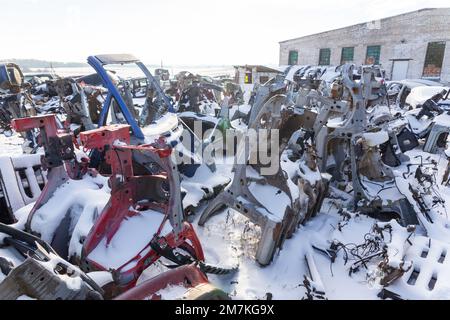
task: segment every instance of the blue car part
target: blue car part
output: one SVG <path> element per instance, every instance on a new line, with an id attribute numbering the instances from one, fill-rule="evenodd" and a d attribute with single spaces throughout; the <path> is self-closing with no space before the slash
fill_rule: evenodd
<path id="1" fill-rule="evenodd" d="M 144 135 L 137 122 L 131 114 L 117 87 L 108 75 L 107 71 L 104 66 L 112 64 L 136 64 L 141 70 L 147 78 L 149 85 L 153 86 L 157 94 L 166 105 L 168 108 L 168 112 L 174 113 L 175 111 L 170 99 L 165 95 L 160 86 L 151 73 L 141 61 L 132 55 L 128 54 L 110 54 L 104 55 L 89 56 L 87 60 L 88 62 L 95 70 L 100 77 L 104 86 L 108 89 L 108 94 L 103 104 L 98 125 L 101 126 L 105 125 L 107 116 L 112 100 L 113 99 L 116 101 L 127 122 L 131 127 L 134 136 L 139 139 L 144 140 Z"/>

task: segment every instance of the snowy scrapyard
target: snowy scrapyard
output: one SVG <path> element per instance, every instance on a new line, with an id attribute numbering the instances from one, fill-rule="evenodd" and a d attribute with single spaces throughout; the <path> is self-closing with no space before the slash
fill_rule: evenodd
<path id="1" fill-rule="evenodd" d="M 218 290 L 231 299 L 275 300 L 329 299 L 450 299 L 450 223 L 447 208 L 450 202 L 448 133 L 450 129 L 448 88 L 440 84 L 414 87 L 405 101 L 399 101 L 393 84 L 377 77 L 376 66 L 345 66 L 340 69 L 296 66 L 249 93 L 250 101 L 244 101 L 236 88 L 218 96 L 218 81 L 192 91 L 193 83 L 179 77 L 175 95 L 162 80 L 154 96 L 165 94 L 171 101 L 127 96 L 131 79 L 105 80 L 103 87 L 71 83 L 79 92 L 52 95 L 47 84 L 38 86 L 30 96 L 35 103 L 36 112 L 31 119 L 60 122 L 52 143 L 49 124 L 20 130 L 20 122 L 12 122 L 0 136 L 0 169 L 2 181 L 3 217 L 11 217 L 0 231 L 0 296 L 6 299 L 90 298 L 94 297 L 126 299 L 190 299 L 194 291 L 209 294 Z M 260 162 L 238 163 L 239 151 L 213 163 L 192 166 L 170 164 L 168 154 L 195 156 L 181 137 L 185 133 L 199 137 L 190 121 L 201 121 L 214 131 L 227 130 L 247 134 L 254 129 L 276 129 L 279 154 L 279 170 L 264 176 Z M 104 108 L 105 96 L 113 92 L 107 80 L 119 87 L 115 99 L 124 101 L 113 106 L 104 126 L 92 125 L 91 97 Z M 23 269 L 24 275 L 30 259 L 36 261 L 46 281 L 58 283 L 58 296 L 13 271 Z M 215 140 L 207 134 L 193 140 L 205 151 Z M 174 108 L 161 109 L 151 121 L 145 118 L 146 110 L 174 103 Z M 179 281 L 176 274 L 188 265 L 187 275 L 200 283 Z M 80 116 L 74 107 L 79 101 L 72 98 L 79 93 L 85 113 Z M 129 118 L 122 108 L 132 108 L 135 115 Z M 100 59 L 130 59 L 111 55 Z M 130 134 L 136 138 L 142 132 L 144 139 L 137 143 Z M 131 123 L 133 118 L 138 119 L 136 129 Z M 20 288 L 14 287 L 14 281 L 23 283 Z"/>

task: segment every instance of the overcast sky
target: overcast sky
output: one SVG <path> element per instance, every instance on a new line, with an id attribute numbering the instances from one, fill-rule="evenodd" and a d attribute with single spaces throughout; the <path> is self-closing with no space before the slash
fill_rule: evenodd
<path id="1" fill-rule="evenodd" d="M 278 64 L 279 41 L 389 16 L 428 7 L 450 7 L 450 0 L 348 0 L 344 1 L 324 0 L 154 0 L 0 0 L 0 58 L 33 58 L 54 61 L 70 61 L 85 62 L 87 55 L 103 53 L 132 53 L 148 64 L 159 64 L 161 59 L 165 65 L 195 65 Z"/>

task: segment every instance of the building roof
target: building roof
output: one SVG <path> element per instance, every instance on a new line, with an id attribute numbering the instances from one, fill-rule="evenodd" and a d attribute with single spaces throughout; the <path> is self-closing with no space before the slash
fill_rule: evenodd
<path id="1" fill-rule="evenodd" d="M 333 31 L 336 31 L 354 27 L 358 26 L 362 26 L 366 25 L 371 22 L 376 21 L 383 21 L 396 17 L 402 16 L 409 15 L 421 12 L 439 10 L 450 10 L 450 8 L 424 8 L 422 9 L 405 13 L 392 16 L 380 19 L 369 21 L 344 27 L 329 30 L 313 34 L 303 36 L 286 40 L 281 41 L 279 42 L 280 44 L 309 37 L 311 37 L 326 33 Z"/>
<path id="2" fill-rule="evenodd" d="M 269 67 L 262 65 L 237 65 L 233 67 L 236 68 L 247 68 L 251 69 L 256 68 L 256 72 L 260 72 L 277 73 L 281 73 L 281 71 L 277 69 Z"/>

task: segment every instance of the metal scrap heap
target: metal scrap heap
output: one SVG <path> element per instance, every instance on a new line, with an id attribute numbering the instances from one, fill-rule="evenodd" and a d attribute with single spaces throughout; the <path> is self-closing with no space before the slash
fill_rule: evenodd
<path id="1" fill-rule="evenodd" d="M 413 99 L 422 86 L 411 85 L 412 81 L 388 82 L 379 66 L 346 64 L 336 67 L 292 66 L 245 94 L 240 86 L 229 79 L 218 79 L 182 72 L 171 79 L 167 69 L 156 69 L 155 76 L 133 55 L 111 54 L 88 57 L 88 63 L 96 70 L 94 75 L 25 82 L 19 67 L 14 64 L 0 64 L 0 124 L 5 135 L 20 134 L 24 141 L 24 155 L 17 157 L 0 157 L 1 206 L 0 223 L 0 299 L 32 298 L 37 299 L 157 299 L 171 297 L 169 287 L 183 288 L 185 299 L 228 299 L 248 291 L 237 280 L 222 289 L 215 277 L 235 277 L 245 284 L 243 277 L 270 264 L 280 265 L 298 254 L 297 282 L 293 290 L 299 299 L 329 299 L 328 288 L 336 278 L 347 281 L 360 277 L 384 299 L 433 297 L 434 292 L 446 290 L 442 280 L 449 276 L 445 267 L 448 248 L 448 221 L 445 204 L 449 193 L 450 152 L 446 151 L 450 119 L 449 88 L 435 85 L 432 94 L 419 101 Z M 118 64 L 137 67 L 140 77 L 124 77 L 111 68 Z M 277 287 L 276 276 L 254 289 L 258 298 L 263 298 L 262 290 Z M 278 293 L 264 292 L 265 297 L 279 298 Z M 360 233 L 361 225 L 369 227 L 365 234 Z M 235 231 L 241 222 L 243 230 Z"/>

